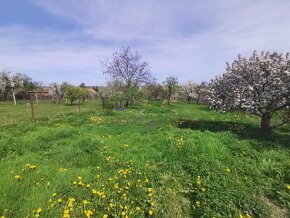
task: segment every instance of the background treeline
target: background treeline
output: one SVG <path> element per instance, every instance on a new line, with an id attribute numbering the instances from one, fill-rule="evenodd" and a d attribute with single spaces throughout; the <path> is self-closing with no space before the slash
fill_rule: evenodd
<path id="1" fill-rule="evenodd" d="M 123 48 L 119 51 L 114 53 L 112 58 L 104 60 L 100 63 L 103 67 L 103 73 L 109 77 L 107 84 L 102 87 L 86 87 L 84 83 L 79 86 L 74 86 L 64 81 L 62 84 L 52 83 L 47 87 L 47 91 L 55 102 L 59 102 L 64 99 L 72 104 L 76 101 L 83 102 L 89 98 L 93 99 L 98 98 L 102 100 L 103 108 L 108 101 L 113 102 L 115 107 L 127 107 L 142 101 L 164 101 L 164 103 L 169 105 L 172 101 L 178 101 L 195 102 L 208 105 L 211 108 L 224 112 L 231 110 L 240 110 L 246 113 L 253 114 L 260 117 L 261 121 L 260 127 L 268 131 L 273 128 L 289 123 L 290 117 L 290 61 L 289 54 L 264 52 L 258 53 L 255 50 L 251 57 L 247 58 L 240 55 L 232 64 L 227 63 L 226 72 L 220 75 L 208 82 L 203 82 L 200 84 L 190 81 L 185 84 L 180 84 L 177 77 L 172 75 L 166 78 L 162 84 L 157 83 L 150 73 L 149 64 L 145 61 L 143 61 L 141 55 L 137 52 L 133 52 L 128 48 Z M 25 74 L 14 74 L 3 70 L 0 74 L 0 96 L 1 100 L 6 100 L 12 97 L 16 105 L 16 95 L 20 98 L 27 98 L 28 94 L 35 94 L 42 89 L 39 83 L 35 82 Z M 271 126 L 271 120 L 274 115 L 279 115 L 281 122 Z"/>

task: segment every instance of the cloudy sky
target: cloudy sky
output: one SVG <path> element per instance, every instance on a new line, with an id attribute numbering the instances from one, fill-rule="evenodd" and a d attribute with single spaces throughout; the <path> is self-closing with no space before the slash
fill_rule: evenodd
<path id="1" fill-rule="evenodd" d="M 143 59 L 149 62 L 152 73 L 160 83 L 169 75 L 176 75 L 181 82 L 191 80 L 197 82 L 208 81 L 216 75 L 223 73 L 227 62 L 231 62 L 240 54 L 248 56 L 255 50 L 290 52 L 290 0 L 284 0 L 182 0 L 0 0 L 0 70 L 4 69 L 27 74 L 37 81 L 41 81 L 45 84 L 56 81 L 57 82 L 67 81 L 76 85 L 83 81 L 88 85 L 100 85 L 105 83 L 106 79 L 102 72 L 100 60 L 111 57 L 113 52 L 124 46 L 130 46 L 132 50 L 136 50 L 142 55 Z"/>

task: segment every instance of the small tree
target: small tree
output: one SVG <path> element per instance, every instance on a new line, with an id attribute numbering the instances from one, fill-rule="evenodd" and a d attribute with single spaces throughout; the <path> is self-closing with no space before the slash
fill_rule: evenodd
<path id="1" fill-rule="evenodd" d="M 11 93 L 14 101 L 15 106 L 16 104 L 16 99 L 15 94 L 18 92 L 22 91 L 24 86 L 24 83 L 29 77 L 24 74 L 17 73 L 15 74 L 10 73 L 12 72 L 2 71 L 0 74 L 0 92 L 3 100 L 6 100 L 8 95 Z"/>
<path id="2" fill-rule="evenodd" d="M 51 94 L 52 98 L 56 100 L 58 104 L 60 102 L 65 95 L 67 86 L 68 86 L 68 83 L 67 82 L 63 82 L 62 84 L 53 83 L 49 84 L 49 93 Z"/>
<path id="3" fill-rule="evenodd" d="M 196 92 L 196 99 L 197 103 L 206 104 L 210 104 L 209 99 L 209 93 L 210 91 L 209 84 L 205 82 L 200 83 L 202 84 L 197 85 L 195 92 Z"/>
<path id="4" fill-rule="evenodd" d="M 289 122 L 288 110 L 285 109 L 290 106 L 290 61 L 289 54 L 283 54 L 275 52 L 271 53 L 267 52 L 267 53 L 262 52 L 258 55 L 256 50 L 250 58 L 246 58 L 239 55 L 237 60 L 234 61 L 231 65 L 227 64 L 227 72 L 212 84 L 216 87 L 212 90 L 220 90 L 221 95 L 214 93 L 213 96 L 217 99 L 219 99 L 221 104 L 217 107 L 223 107 L 228 109 L 233 108 L 240 108 L 249 113 L 259 116 L 261 119 L 260 127 L 267 131 L 271 129 Z M 271 119 L 275 113 L 282 110 L 286 113 L 281 123 L 275 126 L 271 126 Z"/>
<path id="5" fill-rule="evenodd" d="M 184 99 L 188 102 L 189 102 L 196 98 L 196 90 L 197 84 L 193 83 L 195 82 L 190 81 L 189 80 L 186 84 L 182 85 L 182 94 Z"/>
<path id="6" fill-rule="evenodd" d="M 129 95 L 129 93 L 136 94 L 128 90 L 135 89 L 148 82 L 152 79 L 149 71 L 149 67 L 147 62 L 141 60 L 141 56 L 137 52 L 133 53 L 131 52 L 130 48 L 122 48 L 120 52 L 113 53 L 113 58 L 111 61 L 107 60 L 102 63 L 105 69 L 103 73 L 111 76 L 111 83 L 118 81 L 117 85 L 121 85 L 121 91 L 124 92 L 127 88 L 126 95 L 122 97 L 129 97 L 124 101 L 126 101 L 125 105 L 128 106 L 134 102 L 130 100 L 134 97 Z M 117 91 L 120 92 L 120 90 Z"/>
<path id="7" fill-rule="evenodd" d="M 69 86 L 66 87 L 66 91 L 65 95 L 67 99 L 71 102 L 71 106 L 75 100 L 79 100 L 84 97 L 84 96 L 88 94 L 87 93 L 86 89 L 79 87 L 69 85 Z"/>
<path id="8" fill-rule="evenodd" d="M 145 91 L 148 99 L 156 101 L 157 100 L 159 100 L 165 97 L 165 90 L 163 86 L 162 85 L 155 82 L 153 82 L 148 84 L 144 87 L 144 89 Z"/>
<path id="9" fill-rule="evenodd" d="M 170 105 L 171 97 L 175 94 L 178 84 L 178 82 L 177 77 L 173 76 L 169 76 L 171 77 L 167 77 L 165 81 L 163 83 L 165 86 L 167 93 L 167 104 Z"/>

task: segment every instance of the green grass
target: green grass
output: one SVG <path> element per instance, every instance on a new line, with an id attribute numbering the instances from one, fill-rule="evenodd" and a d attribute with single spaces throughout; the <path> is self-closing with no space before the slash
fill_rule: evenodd
<path id="1" fill-rule="evenodd" d="M 16 107 L 10 103 L 0 103 L 0 175 L 0 213 L 8 217 L 33 217 L 38 214 L 42 217 L 63 217 L 65 210 L 71 208 L 70 217 L 85 217 L 88 210 L 92 211 L 92 217 L 102 217 L 106 214 L 110 217 L 238 217 L 241 215 L 255 217 L 288 217 L 290 209 L 290 173 L 290 139 L 289 126 L 278 129 L 270 135 L 262 132 L 258 127 L 259 121 L 254 117 L 236 112 L 223 114 L 195 104 L 174 104 L 170 106 L 164 106 L 160 103 L 142 104 L 119 112 L 111 109 L 102 111 L 100 102 L 85 102 L 81 107 L 81 113 L 77 113 L 77 107 L 64 104 L 54 104 L 47 101 L 35 105 L 37 118 L 32 122 L 29 105 L 21 101 Z M 36 165 L 36 169 L 29 169 L 26 164 Z M 90 203 L 83 205 L 84 199 Z M 35 210 L 42 208 L 40 214 Z M 21 179 L 15 179 L 18 174 Z"/>

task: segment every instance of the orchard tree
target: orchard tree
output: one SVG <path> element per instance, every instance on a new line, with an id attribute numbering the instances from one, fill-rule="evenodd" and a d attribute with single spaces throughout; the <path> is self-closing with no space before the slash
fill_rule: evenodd
<path id="1" fill-rule="evenodd" d="M 81 101 L 79 100 L 82 99 L 87 95 L 87 90 L 84 88 L 79 87 L 75 86 L 68 85 L 66 88 L 65 97 L 71 102 L 71 106 L 75 100 Z"/>
<path id="2" fill-rule="evenodd" d="M 23 91 L 24 86 L 27 82 L 31 80 L 27 75 L 19 73 L 13 74 L 11 73 L 13 72 L 2 71 L 0 74 L 0 92 L 3 99 L 4 100 L 6 100 L 8 95 L 11 93 L 14 101 L 15 106 L 16 105 L 16 101 L 15 94 L 18 92 Z"/>
<path id="3" fill-rule="evenodd" d="M 269 130 L 271 129 L 289 122 L 290 90 L 290 62 L 289 53 L 285 54 L 275 52 L 271 53 L 269 52 L 265 53 L 264 51 L 258 54 L 255 50 L 250 58 L 246 58 L 239 55 L 237 60 L 234 61 L 231 65 L 227 63 L 227 72 L 221 77 L 215 83 L 224 94 L 226 99 L 225 102 L 227 108 L 240 108 L 249 113 L 259 116 L 261 119 L 260 126 L 265 130 Z M 279 125 L 271 126 L 271 119 L 276 112 L 279 111 L 284 112 L 284 116 L 282 121 Z M 223 101 L 223 96 L 219 97 Z"/>
<path id="4" fill-rule="evenodd" d="M 197 85 L 195 91 L 196 95 L 196 99 L 197 103 L 206 104 L 210 104 L 209 98 L 210 90 L 209 84 L 205 82 L 201 82 L 203 83 Z"/>
<path id="5" fill-rule="evenodd" d="M 167 77 L 165 81 L 163 83 L 165 87 L 166 91 L 167 104 L 170 105 L 171 98 L 175 93 L 177 89 L 178 85 L 178 82 L 177 77 L 173 76 L 169 76 L 171 77 Z"/>
<path id="6" fill-rule="evenodd" d="M 70 85 L 67 82 L 63 82 L 62 84 L 53 83 L 49 84 L 49 92 L 52 96 L 57 102 L 58 103 L 62 100 L 65 95 L 67 86 Z"/>
<path id="7" fill-rule="evenodd" d="M 4 100 L 6 100 L 9 93 L 12 89 L 11 78 L 11 72 L 3 71 L 0 74 L 0 90 L 1 98 Z"/>
<path id="8" fill-rule="evenodd" d="M 127 89 L 126 93 L 134 93 L 129 90 L 136 89 L 151 80 L 151 76 L 149 70 L 149 66 L 147 62 L 143 61 L 140 55 L 136 52 L 132 53 L 129 47 L 127 48 L 123 48 L 118 52 L 114 53 L 112 60 L 107 60 L 102 63 L 104 67 L 103 73 L 111 76 L 111 81 L 118 81 L 119 83 L 118 85 L 122 84 L 122 91 L 125 91 Z M 133 96 L 125 95 L 129 98 L 126 101 L 126 106 L 131 104 L 130 100 Z"/>
<path id="9" fill-rule="evenodd" d="M 153 83 L 148 83 L 145 87 L 144 85 L 144 90 L 145 90 L 147 97 L 151 100 L 155 100 L 153 101 L 159 100 L 165 97 L 165 90 L 163 86 L 162 85 L 155 82 L 151 82 Z"/>
<path id="10" fill-rule="evenodd" d="M 196 92 L 197 84 L 193 83 L 195 82 L 190 81 L 189 80 L 186 84 L 182 85 L 182 95 L 184 99 L 188 102 L 189 102 L 196 98 Z"/>
<path id="11" fill-rule="evenodd" d="M 224 112 L 232 108 L 236 108 L 239 106 L 238 103 L 236 96 L 236 92 L 232 90 L 232 86 L 231 82 L 232 82 L 228 76 L 229 75 L 224 74 L 224 75 L 217 77 L 213 80 L 210 81 L 207 92 L 207 102 L 210 102 L 210 106 Z"/>

